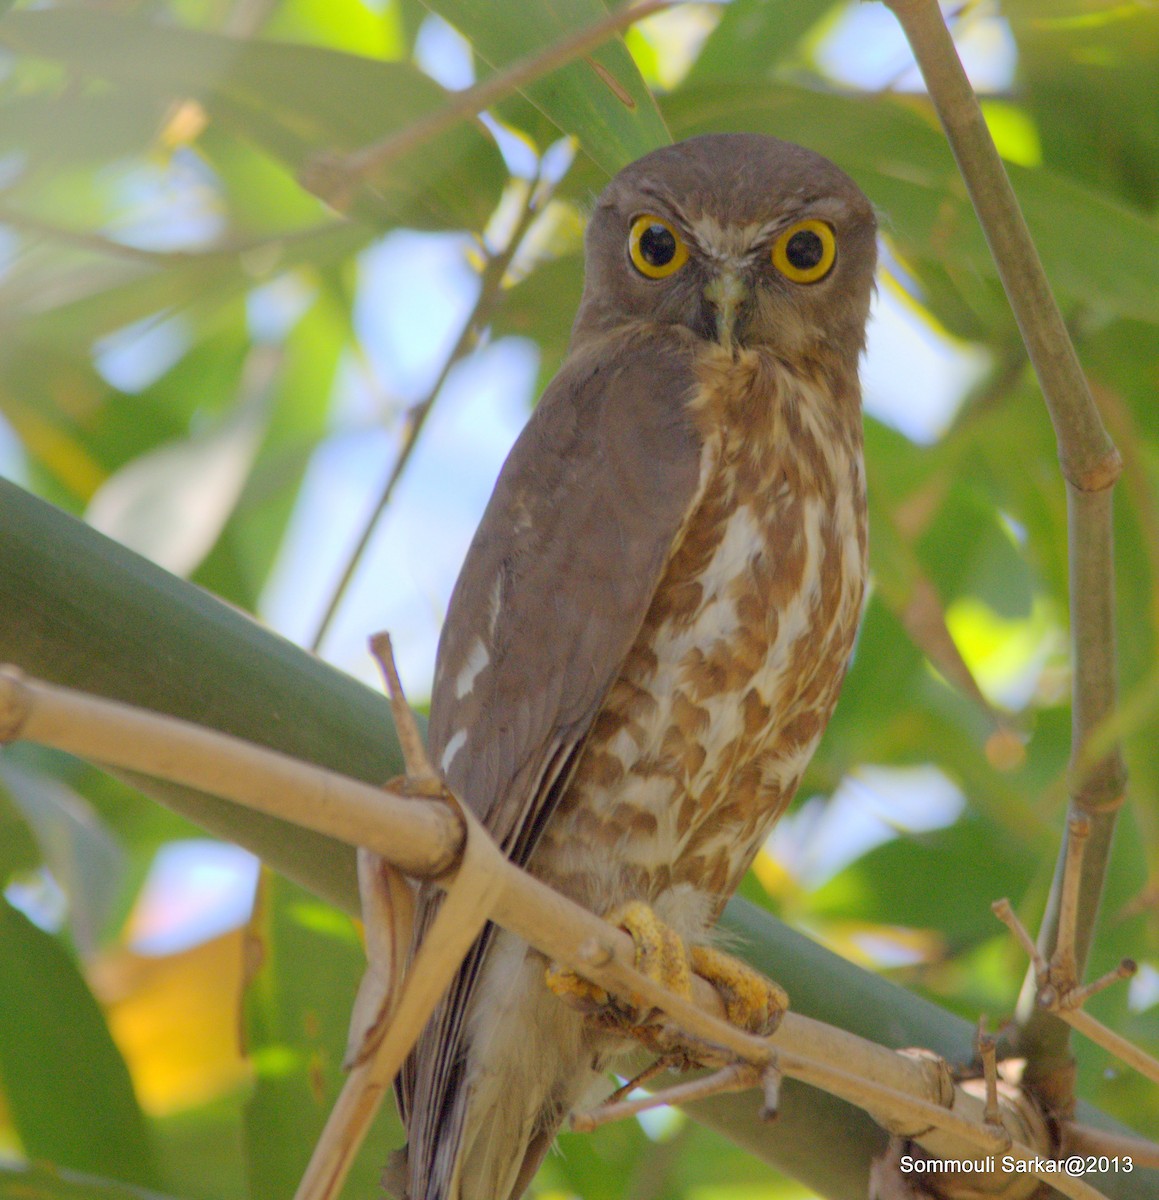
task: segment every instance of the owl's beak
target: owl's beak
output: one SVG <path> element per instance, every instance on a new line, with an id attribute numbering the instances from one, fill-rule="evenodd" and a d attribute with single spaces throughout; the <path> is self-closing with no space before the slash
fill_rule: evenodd
<path id="1" fill-rule="evenodd" d="M 704 289 L 704 295 L 715 311 L 716 335 L 718 342 L 726 348 L 731 348 L 737 314 L 747 297 L 747 288 L 737 272 L 726 267 L 719 272 Z"/>

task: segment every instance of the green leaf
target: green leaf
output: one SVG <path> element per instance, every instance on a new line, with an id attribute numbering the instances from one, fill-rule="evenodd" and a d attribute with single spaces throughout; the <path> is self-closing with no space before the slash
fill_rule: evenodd
<path id="1" fill-rule="evenodd" d="M 64 301 L 41 309 L 6 293 L 0 281 L 0 303 L 14 314 L 27 309 L 16 329 L 33 351 L 63 344 L 87 346 L 92 340 L 167 310 L 188 314 L 194 321 L 220 316 L 225 305 L 278 272 L 302 265 L 321 266 L 347 257 L 366 245 L 374 235 L 369 226 L 353 223 L 333 223 L 282 239 L 272 238 L 256 249 L 265 260 L 255 272 L 251 260 L 232 252 L 209 251 L 170 258 L 160 255 L 155 264 L 93 277 L 92 272 L 77 270 L 74 286 L 63 286 Z"/>
<path id="2" fill-rule="evenodd" d="M 539 375 L 540 393 L 557 371 L 565 358 L 570 334 L 570 321 L 578 305 L 583 279 L 583 263 L 580 255 L 570 255 L 542 263 L 526 277 L 504 292 L 501 306 L 492 324 L 495 337 L 509 336 L 534 338 L 541 355 Z"/>
<path id="3" fill-rule="evenodd" d="M 54 1167 L 50 1168 L 38 1164 L 23 1166 L 0 1165 L 0 1200 L 176 1200 L 157 1192 Z"/>
<path id="4" fill-rule="evenodd" d="M 962 594 L 980 597 L 994 612 L 1007 619 L 1026 617 L 1030 614 L 1033 598 L 1033 581 L 1012 537 L 1000 524 L 993 502 L 967 483 L 951 486 L 942 505 L 920 540 L 919 553 L 937 588 L 940 598 L 946 606 Z"/>
<path id="5" fill-rule="evenodd" d="M 998 930 L 989 905 L 999 896 L 1010 896 L 1017 906 L 1035 873 L 1040 845 L 1015 842 L 1009 831 L 980 816 L 969 814 L 947 828 L 923 835 L 903 835 L 873 850 L 822 886 L 811 898 L 810 908 L 821 916 L 932 930 L 956 942 L 973 942 L 994 936 Z M 947 903 L 947 881 L 953 881 L 951 903 Z"/>
<path id="6" fill-rule="evenodd" d="M 1159 74 L 1154 69 L 1159 56 L 1159 13 L 1146 4 L 1069 6 L 1034 0 L 1014 0 L 1003 7 L 1018 49 L 1019 96 L 1034 121 L 1047 165 L 1103 191 L 1116 195 L 1144 211 L 1154 211 L 1159 195 L 1159 122 Z M 1114 88 L 1105 86 L 1113 74 Z"/>
<path id="7" fill-rule="evenodd" d="M 76 966 L 57 941 L 0 897 L 0 973 L 6 982 L 0 990 L 0 1080 L 26 1155 L 76 1170 L 147 1185 L 157 1181 L 153 1155 L 126 1065 L 113 1042 L 97 1005 Z"/>
<path id="8" fill-rule="evenodd" d="M 246 1045 L 256 1071 L 256 1083 L 247 1106 L 244 1126 L 248 1177 L 252 1196 L 291 1196 L 307 1165 L 311 1150 L 345 1079 L 342 1064 L 352 1001 L 366 962 L 353 921 L 293 885 L 266 872 L 248 934 L 261 966 L 247 987 L 245 1007 Z M 376 1192 L 387 1149 L 404 1141 L 390 1096 L 354 1165 L 344 1195 L 369 1196 Z"/>
<path id="9" fill-rule="evenodd" d="M 737 80 L 767 78 L 781 62 L 792 54 L 809 31 L 826 19 L 833 6 L 818 4 L 817 0 L 732 0 L 723 10 L 719 23 L 709 36 L 684 82 L 698 84 L 716 80 L 725 80 L 735 84 Z"/>
<path id="10" fill-rule="evenodd" d="M 277 369 L 277 350 L 265 346 L 260 358 L 255 350 L 247 378 L 256 393 L 241 397 L 224 421 L 212 427 L 199 429 L 193 436 L 171 441 L 134 459 L 107 480 L 95 494 L 86 513 L 86 520 L 95 528 L 179 575 L 187 576 L 200 564 L 217 540 L 235 506 L 253 466 L 263 436 L 271 377 Z M 266 377 L 257 382 L 250 377 L 261 372 Z"/>
<path id="11" fill-rule="evenodd" d="M 59 60 L 82 77 L 130 84 L 174 101 L 195 95 L 212 116 L 297 172 L 316 154 L 351 152 L 409 124 L 446 103 L 446 92 L 411 64 L 383 62 L 311 46 L 233 38 L 81 9 L 16 12 L 0 28 L 0 42 L 18 51 Z M 483 125 L 465 121 L 369 179 L 371 187 L 361 189 L 354 213 L 383 224 L 406 223 L 422 228 L 482 228 L 497 204 L 507 176 L 500 154 Z"/>
<path id="12" fill-rule="evenodd" d="M 59 95 L 34 95 L 9 100 L 2 105 L 3 119 L 0 123 L 0 150 L 7 153 L 18 152 L 26 156 L 24 170 L 34 172 L 102 162 L 142 152 L 151 144 L 164 117 L 164 102 L 151 90 L 123 86 L 113 93 L 82 95 L 72 91 Z"/>
<path id="13" fill-rule="evenodd" d="M 285 339 L 282 361 L 272 388 L 271 411 L 265 439 L 238 503 L 217 545 L 195 575 L 196 582 L 229 601 L 255 612 L 263 588 L 273 566 L 297 500 L 299 488 L 313 451 L 327 432 L 335 379 L 344 351 L 355 341 L 345 300 L 324 282 L 311 305 Z"/>
<path id="14" fill-rule="evenodd" d="M 564 133 L 575 137 L 586 154 L 608 175 L 651 150 L 671 141 L 655 102 L 621 39 L 617 35 L 584 59 L 570 63 L 520 90 Z M 547 48 L 571 34 L 605 17 L 608 10 L 600 0 L 505 0 L 499 5 L 490 0 L 424 0 L 428 7 L 457 28 L 491 67 L 499 69 Z"/>
<path id="15" fill-rule="evenodd" d="M 0 759 L 0 792 L 6 793 L 33 830 L 44 862 L 68 899 L 70 927 L 76 944 L 86 953 L 95 950 L 120 899 L 125 880 L 124 853 L 85 798 L 57 778 L 35 769 L 34 756 L 27 753 L 30 747 L 15 747 Z"/>

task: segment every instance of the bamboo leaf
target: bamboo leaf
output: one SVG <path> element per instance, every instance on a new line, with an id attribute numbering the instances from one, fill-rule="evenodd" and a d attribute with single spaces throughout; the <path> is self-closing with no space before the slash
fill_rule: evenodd
<path id="1" fill-rule="evenodd" d="M 0 1076 L 13 1120 L 27 1155 L 77 1170 L 148 1185 L 156 1182 L 156 1170 L 143 1119 L 125 1063 L 112 1040 L 98 1006 L 75 965 L 55 938 L 36 927 L 25 915 L 0 898 L 0 972 L 5 982 L 0 991 Z"/>
<path id="2" fill-rule="evenodd" d="M 410 64 L 383 62 L 312 46 L 239 39 L 78 8 L 14 13 L 0 28 L 0 43 L 20 52 L 58 60 L 85 79 L 124 81 L 173 102 L 193 95 L 202 102 L 213 117 L 297 172 L 318 152 L 346 153 L 410 123 L 445 103 L 445 91 Z M 482 228 L 497 204 L 507 175 L 497 148 L 481 124 L 464 122 L 371 180 L 355 213 L 388 225 L 399 222 L 427 228 Z"/>
<path id="3" fill-rule="evenodd" d="M 54 1167 L 50 1168 L 39 1165 L 20 1166 L 0 1165 L 0 1200 L 177 1200 L 161 1193 Z"/>
<path id="4" fill-rule="evenodd" d="M 586 154 L 609 176 L 634 159 L 670 141 L 661 113 L 620 37 L 615 37 L 586 59 L 572 63 L 527 86 L 523 94 L 565 133 L 575 137 Z M 492 67 L 499 69 L 542 49 L 608 14 L 602 0 L 506 0 L 501 5 L 488 0 L 423 0 L 428 6 L 468 38 L 480 56 Z"/>

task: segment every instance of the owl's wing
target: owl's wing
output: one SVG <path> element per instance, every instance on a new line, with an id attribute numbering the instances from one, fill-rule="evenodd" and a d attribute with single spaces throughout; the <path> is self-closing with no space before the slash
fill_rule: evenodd
<path id="1" fill-rule="evenodd" d="M 524 862 L 556 780 L 562 779 L 634 641 L 700 485 L 701 445 L 685 403 L 694 385 L 689 341 L 671 326 L 665 333 L 615 335 L 570 360 L 548 389 L 505 464 L 455 586 L 439 647 L 428 734 L 431 758 L 454 792 L 473 810 L 508 853 Z"/>
<path id="2" fill-rule="evenodd" d="M 662 574 L 701 493 L 702 445 L 686 403 L 695 385 L 691 337 L 676 327 L 654 327 L 609 337 L 572 357 L 550 385 L 506 462 L 455 586 L 439 647 L 428 734 L 430 756 L 449 784 L 515 861 L 525 863 L 574 766 L 596 715 L 642 625 Z M 423 1195 L 430 1175 L 450 1177 L 464 1118 L 465 1018 L 489 938 L 490 926 L 471 951 L 399 1077 L 399 1101 L 408 1126 L 411 1194 Z M 428 886 L 420 896 L 417 926 L 421 936 L 437 908 L 437 892 Z"/>

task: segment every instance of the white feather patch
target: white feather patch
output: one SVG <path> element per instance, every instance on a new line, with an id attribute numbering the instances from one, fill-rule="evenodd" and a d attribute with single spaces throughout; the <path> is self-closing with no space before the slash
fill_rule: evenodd
<path id="1" fill-rule="evenodd" d="M 455 682 L 455 697 L 460 700 L 470 693 L 479 674 L 490 662 L 489 653 L 481 638 L 476 638 L 468 655 L 466 663 L 460 671 Z"/>
<path id="2" fill-rule="evenodd" d="M 446 745 L 439 763 L 440 769 L 444 776 L 448 773 L 451 764 L 458 753 L 465 744 L 468 736 L 466 729 L 459 729 L 451 738 Z"/>

